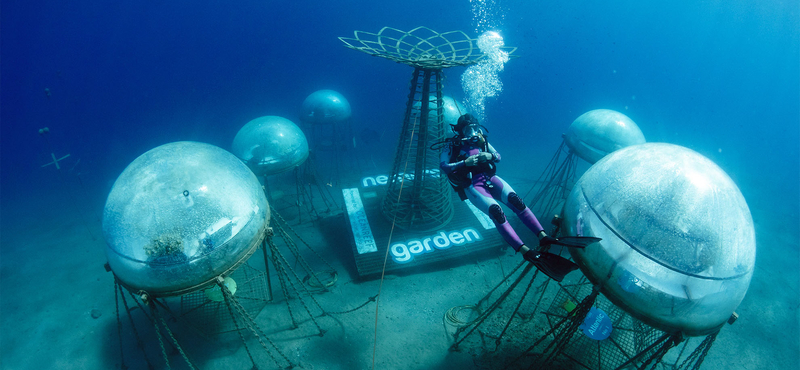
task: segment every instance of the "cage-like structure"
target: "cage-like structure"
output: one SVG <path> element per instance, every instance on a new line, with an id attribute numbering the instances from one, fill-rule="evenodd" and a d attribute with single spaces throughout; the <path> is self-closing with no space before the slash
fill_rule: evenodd
<path id="1" fill-rule="evenodd" d="M 234 331 L 238 329 L 235 324 L 226 304 L 223 300 L 210 300 L 205 291 L 201 290 L 181 296 L 180 316 L 187 319 L 189 323 L 194 324 L 196 329 L 208 336 Z M 230 275 L 237 283 L 236 297 L 246 311 L 254 317 L 272 300 L 272 295 L 267 286 L 266 273 L 245 264 Z"/>
<path id="2" fill-rule="evenodd" d="M 567 146 L 566 141 L 562 141 L 546 168 L 527 193 L 526 192 L 525 198 L 535 190 L 536 191 L 531 199 L 528 203 L 528 207 L 536 214 L 545 219 L 552 219 L 554 228 L 549 234 L 553 235 L 557 234 L 560 225 L 558 220 L 565 201 L 576 181 L 577 161 L 577 155 Z"/>
<path id="3" fill-rule="evenodd" d="M 576 181 L 577 158 L 580 158 L 591 165 L 612 152 L 628 146 L 645 143 L 645 137 L 635 122 L 622 113 L 606 109 L 595 109 L 578 116 L 562 136 L 563 140 L 546 168 L 528 192 L 525 197 L 535 190 L 535 194 L 528 204 L 535 214 L 546 217 L 559 216 L 569 194 Z M 553 218 L 555 228 L 550 234 L 557 234 L 560 223 L 557 218 Z"/>
<path id="4" fill-rule="evenodd" d="M 667 333 L 642 323 L 614 305 L 600 294 L 593 305 L 608 315 L 614 325 L 610 336 L 604 340 L 594 340 L 581 333 L 572 336 L 572 340 L 564 346 L 563 351 L 550 365 L 557 369 L 581 368 L 601 370 L 611 370 L 619 368 L 623 364 L 631 364 L 640 365 L 655 352 L 656 346 L 651 346 Z M 570 306 L 578 303 L 591 293 L 592 288 L 591 284 L 582 279 L 580 283 L 561 286 L 548 309 L 544 313 L 547 320 L 548 328 L 552 329 L 564 318 L 570 314 Z"/>
<path id="5" fill-rule="evenodd" d="M 445 139 L 447 132 L 444 124 L 442 92 L 443 69 L 456 66 L 466 66 L 478 63 L 487 56 L 478 48 L 477 39 L 471 38 L 461 31 L 439 33 L 426 27 L 418 27 L 406 32 L 385 26 L 377 33 L 356 31 L 353 38 L 340 37 L 347 47 L 414 67 L 402 128 L 381 212 L 398 227 L 409 230 L 424 231 L 436 229 L 448 223 L 453 216 L 452 193 L 446 178 L 439 170 L 440 150 L 431 150 L 430 145 Z M 503 47 L 506 52 L 511 53 L 517 48 Z"/>
<path id="6" fill-rule="evenodd" d="M 532 269 L 529 265 L 519 273 L 522 263 L 475 305 L 458 306 L 445 313 L 445 322 L 455 327 L 451 350 L 460 350 L 464 345 L 471 346 L 475 364 L 481 368 L 492 368 L 517 369 L 544 369 L 571 370 L 582 369 L 605 370 L 649 369 L 696 370 L 700 368 L 718 333 L 713 333 L 703 338 L 687 338 L 680 332 L 666 332 L 643 323 L 609 301 L 585 277 L 563 284 L 552 285 L 548 279 L 536 284 L 538 272 L 530 273 Z M 473 314 L 459 322 L 451 317 L 451 310 Z M 606 331 L 607 335 L 591 338 L 587 330 Z M 588 312 L 595 309 L 602 310 L 590 320 Z M 607 317 L 608 323 L 598 325 L 603 316 Z M 498 288 L 506 285 L 506 291 L 500 292 Z M 491 348 L 492 339 L 495 347 Z"/>

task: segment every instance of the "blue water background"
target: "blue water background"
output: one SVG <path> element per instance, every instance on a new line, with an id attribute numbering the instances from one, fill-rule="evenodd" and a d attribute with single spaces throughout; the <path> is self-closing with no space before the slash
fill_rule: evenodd
<path id="1" fill-rule="evenodd" d="M 372 149 L 391 160 L 406 98 L 411 68 L 344 48 L 337 36 L 352 36 L 354 29 L 375 32 L 385 25 L 407 30 L 423 24 L 439 31 L 463 30 L 475 37 L 482 31 L 468 1 L 338 2 L 203 1 L 74 2 L 3 0 L 0 81 L 0 185 L 3 223 L 72 211 L 78 203 L 83 212 L 99 214 L 112 183 L 131 160 L 155 146 L 177 140 L 203 141 L 228 149 L 236 132 L 248 121 L 262 115 L 280 115 L 298 122 L 300 104 L 309 93 L 322 88 L 339 90 L 352 104 L 354 132 L 371 127 L 383 135 Z M 795 1 L 684 1 L 661 3 L 634 1 L 580 1 L 564 2 L 492 1 L 495 16 L 488 23 L 502 34 L 507 45 L 519 47 L 501 75 L 505 89 L 497 98 L 488 99 L 486 124 L 515 177 L 536 178 L 561 140 L 560 135 L 580 113 L 603 107 L 623 112 L 639 124 L 648 141 L 663 141 L 690 147 L 718 163 L 742 189 L 746 198 L 772 202 L 780 213 L 797 217 L 800 179 L 799 5 Z M 448 70 L 445 92 L 461 100 L 460 67 Z M 51 151 L 57 156 L 70 154 L 59 177 L 54 167 L 39 167 L 50 160 Z M 37 131 L 45 126 L 50 128 L 49 145 Z"/>
<path id="2" fill-rule="evenodd" d="M 57 155 L 72 154 L 63 164 L 74 165 L 89 192 L 91 208 L 99 208 L 114 179 L 136 156 L 158 145 L 177 140 L 197 140 L 227 148 L 243 123 L 262 115 L 281 115 L 297 122 L 300 104 L 309 93 L 324 88 L 340 91 L 352 103 L 354 131 L 370 126 L 384 133 L 380 147 L 393 154 L 411 68 L 344 48 L 337 36 L 350 36 L 354 30 L 376 31 L 386 25 L 406 30 L 422 24 L 441 31 L 459 29 L 477 37 L 476 22 L 468 1 L 332 2 L 206 1 L 79 2 L 3 0 L 2 7 L 1 123 L 2 153 L 0 161 L 3 216 L 14 218 L 15 210 L 29 210 L 31 204 L 51 204 L 65 197 L 58 190 L 53 166 L 41 168 L 51 152 L 36 130 L 49 126 L 52 150 Z M 545 2 L 497 1 L 492 22 L 520 57 L 509 62 L 501 76 L 506 90 L 487 103 L 487 122 L 495 142 L 512 164 L 518 164 L 534 178 L 560 141 L 560 135 L 579 114 L 598 107 L 622 111 L 638 123 L 648 140 L 681 144 L 708 156 L 729 173 L 750 198 L 763 191 L 781 196 L 783 205 L 798 205 L 798 126 L 800 25 L 797 2 L 728 1 L 682 1 L 666 4 L 636 1 L 602 1 Z M 458 79 L 463 68 L 448 70 L 446 93 L 463 99 Z"/>
<path id="3" fill-rule="evenodd" d="M 748 201 L 756 222 L 787 234 L 788 245 L 797 245 L 800 207 L 800 2 L 795 1 L 728 0 L 659 2 L 634 0 L 492 1 L 494 18 L 479 25 L 468 0 L 343 1 L 76 1 L 2 0 L 0 7 L 0 261 L 3 273 L 14 269 L 8 250 L 37 250 L 26 243 L 29 226 L 64 222 L 97 234 L 104 202 L 116 178 L 133 159 L 148 150 L 171 141 L 196 140 L 229 149 L 235 133 L 249 120 L 264 115 L 280 115 L 299 123 L 300 105 L 307 95 L 319 89 L 334 89 L 346 96 L 352 107 L 354 132 L 370 128 L 380 133 L 366 148 L 374 151 L 379 163 L 388 173 L 407 97 L 411 67 L 344 48 L 337 36 L 351 36 L 354 30 L 376 32 L 385 25 L 405 30 L 424 25 L 440 31 L 463 30 L 475 38 L 489 23 L 518 51 L 500 75 L 505 91 L 487 101 L 486 115 L 493 145 L 504 155 L 500 169 L 513 185 L 536 179 L 562 140 L 560 136 L 574 119 L 590 109 L 605 108 L 621 111 L 637 122 L 648 140 L 684 145 L 710 158 L 732 177 Z M 444 93 L 463 99 L 459 80 L 463 68 L 448 69 Z M 58 158 L 68 153 L 60 171 L 45 165 L 53 152 Z M 780 246 L 759 244 L 759 258 Z M 51 129 L 46 141 L 37 131 L 45 126 Z M 797 320 L 791 330 L 787 337 L 796 338 Z M 775 315 L 795 315 L 789 307 Z"/>

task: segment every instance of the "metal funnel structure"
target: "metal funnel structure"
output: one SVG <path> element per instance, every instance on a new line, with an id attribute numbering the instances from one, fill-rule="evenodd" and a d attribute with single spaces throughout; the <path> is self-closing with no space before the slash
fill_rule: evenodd
<path id="1" fill-rule="evenodd" d="M 453 217 L 452 192 L 445 176 L 439 172 L 439 161 L 441 150 L 430 149 L 431 144 L 443 140 L 447 134 L 444 122 L 444 104 L 442 91 L 443 69 L 456 66 L 468 66 L 477 63 L 487 57 L 477 45 L 477 39 L 472 39 L 461 31 L 439 33 L 426 27 L 418 27 L 406 32 L 385 26 L 377 33 L 355 31 L 353 38 L 340 37 L 347 47 L 375 56 L 381 57 L 414 67 L 410 83 L 410 89 L 398 145 L 382 207 L 382 213 L 397 226 L 404 229 L 423 231 L 436 229 L 448 223 Z M 503 48 L 510 54 L 517 48 Z"/>

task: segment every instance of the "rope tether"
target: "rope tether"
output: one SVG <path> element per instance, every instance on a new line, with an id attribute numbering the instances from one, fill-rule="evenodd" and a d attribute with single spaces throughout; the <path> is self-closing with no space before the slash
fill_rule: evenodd
<path id="1" fill-rule="evenodd" d="M 396 215 L 395 213 L 390 231 L 381 275 L 378 294 L 376 298 L 375 327 L 373 347 L 372 369 L 375 369 L 375 363 L 377 344 L 377 332 L 379 312 L 379 299 L 382 289 L 389 252 L 396 220 Z M 404 183 L 406 177 L 405 175 L 401 177 L 401 182 L 398 194 L 398 202 L 400 201 Z M 412 142 L 418 119 L 418 118 L 414 120 L 414 125 L 412 128 L 409 142 Z M 403 173 L 406 173 L 408 163 L 408 159 L 410 156 L 412 145 L 409 145 L 409 154 L 405 157 L 407 158 L 405 163 Z"/>

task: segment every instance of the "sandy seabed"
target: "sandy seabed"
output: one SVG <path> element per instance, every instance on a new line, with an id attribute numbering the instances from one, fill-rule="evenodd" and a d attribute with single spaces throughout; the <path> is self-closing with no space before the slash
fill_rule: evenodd
<path id="1" fill-rule="evenodd" d="M 249 351 L 261 370 L 288 366 L 306 369 L 479 369 L 527 368 L 524 361 L 509 365 L 525 346 L 532 343 L 547 329 L 529 306 L 524 304 L 499 348 L 491 337 L 503 320 L 495 319 L 459 346 L 460 351 L 451 351 L 453 327 L 444 320 L 445 312 L 454 307 L 476 303 L 521 261 L 507 248 L 492 255 L 456 261 L 385 277 L 377 313 L 376 303 L 367 301 L 378 293 L 381 280 L 362 280 L 357 275 L 342 213 L 332 212 L 319 221 L 298 224 L 296 210 L 284 206 L 290 225 L 338 271 L 338 281 L 326 292 L 288 301 L 299 327 L 294 330 L 274 269 L 271 281 L 276 299 L 256 314 L 255 321 L 280 352 L 266 350 L 249 334 L 246 348 L 234 332 L 203 338 L 192 325 L 204 324 L 167 321 L 193 364 L 202 369 L 252 369 Z M 121 351 L 112 274 L 104 270 L 105 257 L 100 222 L 93 216 L 78 217 L 67 207 L 63 208 L 30 207 L 14 217 L 15 209 L 4 208 L 0 265 L 0 369 L 118 369 L 123 362 L 129 369 L 146 369 L 148 360 L 157 370 L 190 368 L 164 336 L 169 366 L 165 363 L 153 325 L 138 308 L 130 310 L 147 356 L 140 349 L 127 317 L 123 311 Z M 702 369 L 796 369 L 800 363 L 800 315 L 798 220 L 796 212 L 759 208 L 760 201 L 748 200 L 755 221 L 758 250 L 755 272 L 747 296 L 736 311 L 740 317 L 733 325 L 725 325 L 704 361 Z M 264 272 L 264 258 L 259 250 L 248 263 L 253 268 Z M 346 314 L 320 316 L 320 307 L 329 312 L 349 310 L 365 303 L 364 307 Z M 546 307 L 558 286 L 550 283 L 541 305 Z M 306 258 L 315 268 L 326 269 L 311 253 Z M 512 298 L 497 311 L 508 314 L 514 307 Z M 179 298 L 165 298 L 164 303 L 174 308 L 179 306 Z M 301 305 L 306 302 L 315 316 L 313 322 Z M 567 279 L 578 279 L 580 272 L 575 272 Z M 533 285 L 541 287 L 541 276 Z"/>

